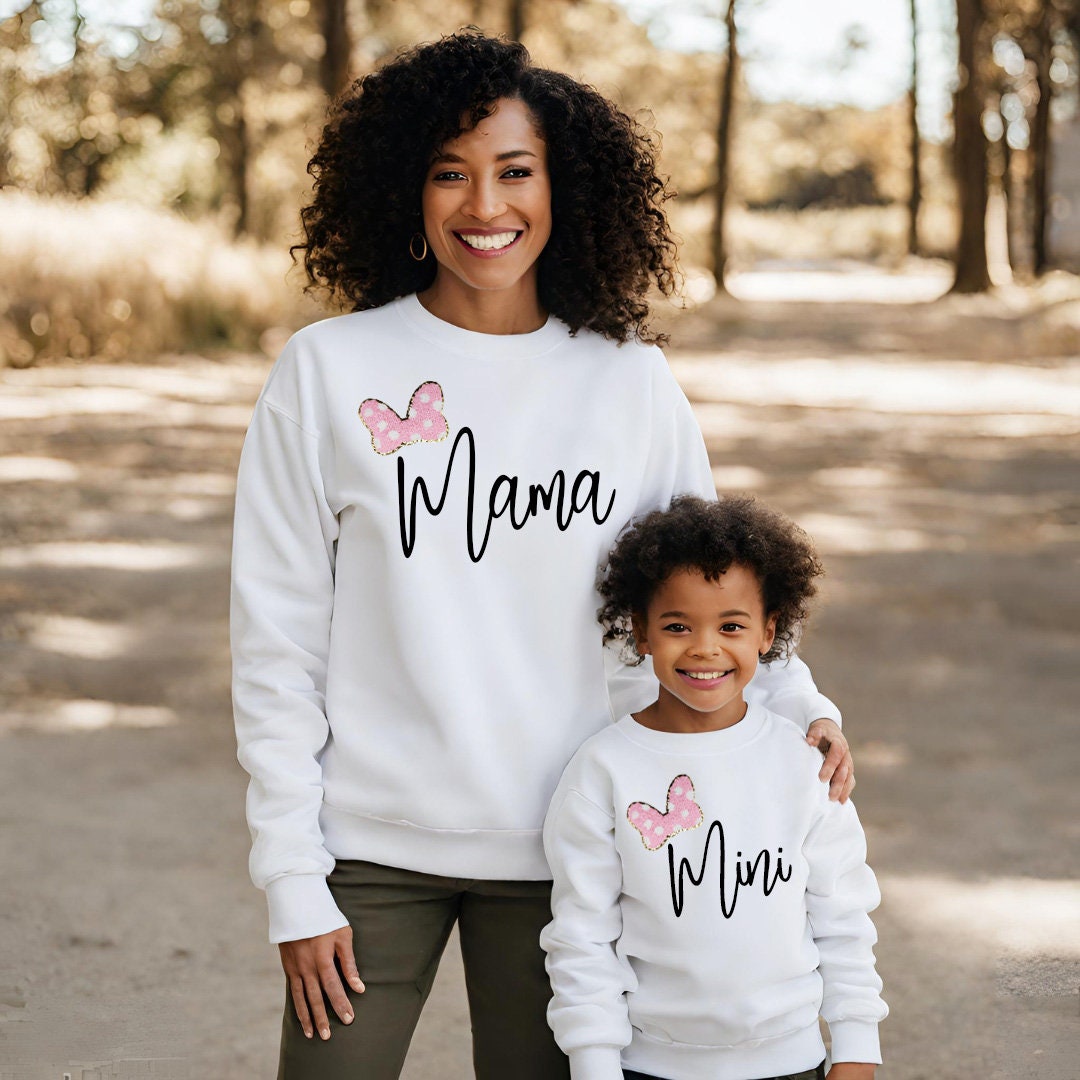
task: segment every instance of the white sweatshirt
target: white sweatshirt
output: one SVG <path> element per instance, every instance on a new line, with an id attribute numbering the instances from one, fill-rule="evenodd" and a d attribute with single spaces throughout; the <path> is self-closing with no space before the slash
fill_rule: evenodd
<path id="1" fill-rule="evenodd" d="M 645 728 L 629 716 L 588 740 L 570 762 L 556 791 L 545 825 L 545 848 L 554 877 L 553 919 L 541 936 L 554 993 L 548 1016 L 560 1047 L 570 1056 L 572 1080 L 621 1080 L 623 1068 L 680 1080 L 744 1080 L 810 1070 L 826 1056 L 818 1025 L 819 1013 L 830 1024 L 833 1061 L 881 1062 L 876 1025 L 886 1014 L 871 948 L 877 938 L 868 914 L 880 902 L 876 882 L 865 862 L 865 840 L 854 807 L 828 801 L 828 787 L 817 778 L 821 760 L 795 725 L 754 704 L 741 722 L 726 730 L 680 735 Z"/>
<path id="2" fill-rule="evenodd" d="M 410 296 L 377 309 L 318 322 L 295 335 L 274 367 L 256 407 L 240 464 L 234 536 L 232 625 L 235 715 L 240 761 L 251 776 L 247 803 L 253 881 L 268 892 L 272 942 L 314 936 L 346 925 L 324 882 L 336 859 L 360 859 L 447 876 L 539 880 L 550 877 L 542 849 L 542 820 L 561 770 L 579 743 L 614 719 L 607 688 L 594 582 L 598 565 L 625 522 L 683 492 L 714 495 L 707 454 L 688 405 L 657 348 L 615 344 L 585 330 L 574 337 L 554 318 L 533 334 L 506 336 L 478 334 L 444 323 Z M 802 724 L 838 713 L 816 690 L 804 664 L 774 667 L 759 691 Z"/>

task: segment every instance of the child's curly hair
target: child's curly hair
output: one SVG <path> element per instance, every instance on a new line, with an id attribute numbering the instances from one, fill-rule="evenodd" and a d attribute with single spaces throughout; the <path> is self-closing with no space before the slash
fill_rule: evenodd
<path id="1" fill-rule="evenodd" d="M 421 263 L 410 257 L 409 242 L 422 227 L 421 194 L 427 171 L 438 148 L 490 115 L 498 99 L 521 99 L 530 109 L 546 142 L 552 195 L 552 234 L 537 264 L 541 306 L 576 331 L 584 326 L 616 341 L 664 342 L 664 336 L 648 330 L 646 293 L 654 282 L 665 296 L 675 292 L 676 248 L 662 205 L 673 194 L 657 174 L 658 138 L 593 89 L 561 73 L 533 66 L 527 50 L 519 43 L 488 37 L 470 28 L 430 44 L 414 47 L 352 85 L 336 102 L 307 170 L 314 178 L 313 201 L 300 212 L 305 242 L 298 244 L 312 287 L 324 287 L 355 310 L 381 306 L 401 296 L 428 288 L 437 268 L 430 252 Z"/>
<path id="2" fill-rule="evenodd" d="M 630 617 L 644 614 L 658 588 L 674 572 L 684 569 L 700 570 L 709 581 L 715 581 L 734 564 L 744 566 L 756 576 L 761 589 L 766 616 L 776 615 L 776 631 L 773 645 L 763 658 L 766 662 L 792 654 L 797 644 L 802 623 L 808 614 L 808 602 L 816 593 L 815 579 L 824 571 L 809 536 L 787 517 L 747 496 L 729 496 L 713 502 L 686 495 L 675 498 L 668 510 L 651 512 L 624 531 L 601 569 L 597 587 L 604 602 L 597 617 L 605 629 L 604 642 L 622 642 L 625 655 L 637 664 L 642 659 L 635 649 Z"/>

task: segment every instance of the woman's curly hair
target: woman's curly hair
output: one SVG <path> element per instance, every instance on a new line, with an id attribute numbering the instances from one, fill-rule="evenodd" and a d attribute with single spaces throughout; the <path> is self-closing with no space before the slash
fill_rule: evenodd
<path id="1" fill-rule="evenodd" d="M 692 495 L 674 498 L 668 510 L 652 512 L 628 527 L 619 537 L 599 575 L 598 588 L 603 601 L 597 620 L 605 627 L 604 642 L 622 642 L 625 656 L 635 663 L 642 661 L 634 645 L 631 617 L 644 615 L 658 588 L 677 570 L 698 570 L 710 581 L 715 581 L 734 564 L 744 566 L 755 575 L 761 588 L 766 616 L 776 615 L 775 641 L 763 658 L 766 662 L 794 653 L 810 600 L 816 593 L 815 579 L 824 572 L 810 537 L 790 519 L 747 496 L 730 496 L 710 502 Z"/>
<path id="2" fill-rule="evenodd" d="M 379 307 L 403 295 L 424 290 L 433 282 L 437 265 L 431 254 L 418 263 L 409 254 L 410 239 L 423 228 L 420 195 L 436 150 L 491 114 L 498 99 L 521 99 L 532 113 L 547 144 L 552 195 L 552 234 L 537 264 L 541 306 L 576 331 L 584 326 L 616 341 L 663 342 L 663 336 L 648 331 L 646 294 L 653 283 L 667 296 L 675 290 L 676 250 L 662 205 L 672 194 L 657 173 L 658 139 L 596 91 L 566 75 L 534 66 L 521 44 L 487 36 L 470 28 L 432 43 L 414 47 L 355 83 L 335 104 L 307 170 L 314 178 L 313 200 L 300 212 L 305 241 L 298 245 L 312 287 L 323 287 L 354 310 Z"/>

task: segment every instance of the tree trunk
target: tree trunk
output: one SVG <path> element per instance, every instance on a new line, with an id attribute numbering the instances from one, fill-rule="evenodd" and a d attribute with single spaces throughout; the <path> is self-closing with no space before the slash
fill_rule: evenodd
<path id="1" fill-rule="evenodd" d="M 237 235 L 245 235 L 251 230 L 251 220 L 248 181 L 251 151 L 251 138 L 245 113 L 243 87 L 255 54 L 255 39 L 258 29 L 255 6 L 258 0 L 232 0 L 219 11 L 229 24 L 229 37 L 222 47 L 222 62 L 218 73 L 217 84 L 228 119 L 221 123 L 218 137 L 226 151 L 227 170 L 230 181 L 230 196 L 236 211 L 234 230 Z"/>
<path id="2" fill-rule="evenodd" d="M 521 41 L 525 28 L 525 0 L 508 0 L 508 35 L 511 40 Z"/>
<path id="3" fill-rule="evenodd" d="M 989 155 L 995 159 L 989 171 L 996 178 L 1000 171 L 1000 188 L 1005 210 L 1006 253 L 1010 269 L 1015 276 L 1023 271 L 1023 258 L 1016 241 L 1025 234 L 1023 219 L 1024 185 L 1017 182 L 1018 165 L 1023 161 L 1022 153 L 1014 152 L 1004 136 Z M 1003 128 L 1007 128 L 1007 123 L 1003 117 Z"/>
<path id="4" fill-rule="evenodd" d="M 248 127 L 242 97 L 238 93 L 236 101 L 237 114 L 236 118 L 234 152 L 232 160 L 233 190 L 238 210 L 236 229 L 237 235 L 248 235 L 251 230 L 250 203 L 247 184 L 250 156 L 250 143 Z"/>
<path id="5" fill-rule="evenodd" d="M 711 258 L 713 275 L 718 293 L 726 290 L 726 276 L 727 254 L 725 240 L 725 215 L 730 173 L 730 153 L 734 97 L 737 69 L 737 29 L 735 21 L 736 0 L 729 0 L 725 20 L 727 32 L 727 47 L 726 60 L 721 77 L 719 111 L 717 129 L 716 179 L 713 227 L 711 237 Z"/>
<path id="6" fill-rule="evenodd" d="M 918 93 L 918 57 L 916 0 L 910 0 L 912 62 L 911 69 L 911 81 L 909 97 L 910 113 L 910 162 L 908 252 L 912 255 L 919 254 L 918 217 L 921 199 L 920 152 L 920 140 L 917 115 Z"/>
<path id="7" fill-rule="evenodd" d="M 957 21 L 959 76 L 958 87 L 954 96 L 954 166 L 959 205 L 960 226 L 955 256 L 955 275 L 952 292 L 973 293 L 985 291 L 991 286 L 987 263 L 985 222 L 987 205 L 987 144 L 981 121 L 982 104 L 976 56 L 981 43 L 984 14 L 981 0 L 957 0 Z"/>
<path id="8" fill-rule="evenodd" d="M 348 84 L 351 43 L 347 17 L 347 0 L 321 0 L 320 22 L 325 48 L 320 63 L 320 82 L 327 96 L 333 100 Z"/>
<path id="9" fill-rule="evenodd" d="M 1031 129 L 1030 148 L 1032 163 L 1030 182 L 1032 218 L 1031 225 L 1032 269 L 1036 276 L 1043 274 L 1049 266 L 1047 243 L 1047 209 L 1050 138 L 1049 124 L 1051 93 L 1050 66 L 1052 57 L 1051 46 L 1050 5 L 1046 5 L 1041 13 L 1034 37 L 1035 47 L 1036 78 L 1039 95 Z"/>

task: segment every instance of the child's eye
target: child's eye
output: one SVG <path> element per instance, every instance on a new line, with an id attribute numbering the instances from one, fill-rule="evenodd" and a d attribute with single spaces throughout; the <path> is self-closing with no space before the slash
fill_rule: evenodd
<path id="1" fill-rule="evenodd" d="M 722 625 L 721 631 L 725 633 L 735 633 L 745 628 L 741 624 L 735 623 L 727 623 Z"/>
<path id="2" fill-rule="evenodd" d="M 672 623 L 664 626 L 663 629 L 669 632 L 680 633 L 685 632 L 689 629 L 686 625 L 679 623 Z"/>

